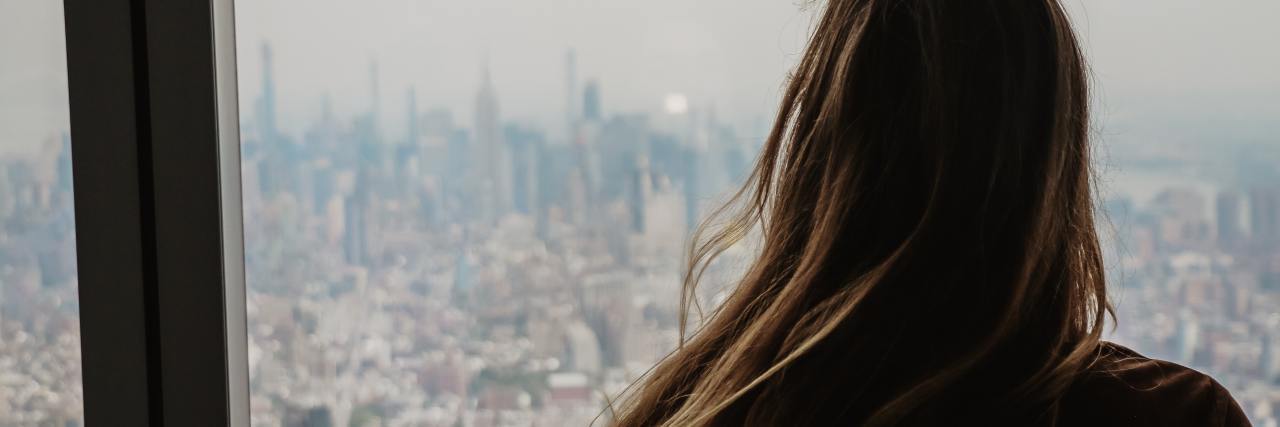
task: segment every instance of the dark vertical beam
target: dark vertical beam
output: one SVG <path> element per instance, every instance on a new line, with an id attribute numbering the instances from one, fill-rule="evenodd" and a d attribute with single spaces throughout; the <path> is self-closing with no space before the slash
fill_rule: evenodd
<path id="1" fill-rule="evenodd" d="M 143 221 L 143 213 L 150 210 L 141 163 L 149 113 L 144 101 L 146 84 L 134 67 L 144 53 L 136 51 L 134 30 L 138 23 L 129 0 L 65 0 L 64 7 L 68 72 L 79 285 L 85 417 L 93 425 L 152 425 L 153 410 L 158 413 L 159 389 L 151 383 L 158 379 L 149 326 L 154 272 L 145 235 L 151 225 Z"/>
<path id="2" fill-rule="evenodd" d="M 74 174 L 76 190 L 87 423 L 94 425 L 214 426 L 247 424 L 247 356 L 245 352 L 244 286 L 232 0 L 65 0 L 66 8 Z"/>

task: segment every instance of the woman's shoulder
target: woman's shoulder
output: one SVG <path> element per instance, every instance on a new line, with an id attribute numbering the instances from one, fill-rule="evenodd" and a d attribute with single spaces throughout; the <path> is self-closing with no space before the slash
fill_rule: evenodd
<path id="1" fill-rule="evenodd" d="M 1061 402 L 1061 425 L 1118 426 L 1213 426 L 1233 427 L 1250 425 L 1239 405 L 1224 387 L 1208 375 L 1174 363 L 1145 357 L 1134 351 L 1116 344 L 1104 343 L 1101 348 L 1099 358 L 1068 392 Z"/>

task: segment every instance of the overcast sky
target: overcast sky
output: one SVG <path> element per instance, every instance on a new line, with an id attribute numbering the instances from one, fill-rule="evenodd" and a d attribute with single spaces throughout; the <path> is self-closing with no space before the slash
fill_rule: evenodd
<path id="1" fill-rule="evenodd" d="M 400 135 L 408 87 L 415 87 L 419 109 L 450 108 L 459 122 L 468 125 L 483 63 L 489 62 L 504 118 L 537 125 L 555 133 L 564 116 L 566 50 L 576 49 L 581 80 L 598 79 L 607 112 L 658 111 L 666 93 L 684 93 L 694 108 L 713 108 L 720 117 L 740 125 L 769 120 L 784 76 L 800 51 L 812 14 L 796 0 L 240 0 L 236 1 L 242 116 L 250 114 L 261 87 L 261 45 L 272 44 L 282 127 L 294 133 L 318 116 L 323 94 L 328 94 L 338 115 L 366 111 L 370 102 L 370 62 L 378 62 L 381 107 L 391 136 Z M 1104 128 L 1118 122 L 1130 138 L 1156 140 L 1184 137 L 1187 132 L 1245 138 L 1257 137 L 1280 119 L 1280 25 L 1280 0 L 1067 0 L 1084 39 L 1098 83 Z M 2 0 L 0 10 L 0 153 L 31 153 L 45 139 L 67 127 L 61 0 Z"/>

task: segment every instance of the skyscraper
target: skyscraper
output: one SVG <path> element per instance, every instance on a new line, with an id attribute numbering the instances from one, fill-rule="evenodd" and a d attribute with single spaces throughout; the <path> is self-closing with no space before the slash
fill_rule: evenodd
<path id="1" fill-rule="evenodd" d="M 418 143 L 419 135 L 418 114 L 414 87 L 406 89 L 406 107 L 407 115 L 405 139 L 396 143 L 393 152 L 393 160 L 395 167 L 395 193 L 399 196 L 408 198 L 416 202 L 421 181 L 422 167 L 422 150 Z"/>
<path id="2" fill-rule="evenodd" d="M 476 97 L 475 125 L 475 148 L 473 158 L 475 162 L 469 181 L 477 185 L 472 196 L 479 200 L 479 216 L 487 220 L 495 219 L 508 211 L 510 206 L 511 173 L 506 164 L 505 155 L 500 128 L 499 109 L 496 92 L 493 86 L 490 72 L 487 63 L 483 69 L 482 83 Z"/>
<path id="3" fill-rule="evenodd" d="M 1241 214 L 1241 198 L 1238 193 L 1231 191 L 1222 191 L 1217 195 L 1216 204 L 1217 239 L 1219 247 L 1232 248 L 1239 244 L 1243 228 Z"/>
<path id="4" fill-rule="evenodd" d="M 277 132 L 276 115 L 276 103 L 275 86 L 272 67 L 273 59 L 272 49 L 268 43 L 263 43 L 261 48 L 262 60 L 262 93 L 258 103 L 258 108 L 256 122 L 263 139 L 273 139 Z"/>
<path id="5" fill-rule="evenodd" d="M 583 118 L 588 121 L 598 121 L 602 119 L 601 102 L 598 83 L 593 80 L 587 83 L 584 89 L 583 98 Z"/>
<path id="6" fill-rule="evenodd" d="M 368 183 L 360 173 L 356 182 L 354 194 L 347 196 L 344 202 L 343 217 L 343 255 L 348 265 L 365 266 L 369 258 L 368 243 L 368 216 L 369 196 L 367 188 Z"/>
<path id="7" fill-rule="evenodd" d="M 567 184 L 568 207 L 567 207 L 569 220 L 572 224 L 580 226 L 586 224 L 588 205 L 588 191 L 585 177 L 581 168 L 574 168 L 570 173 Z"/>
<path id="8" fill-rule="evenodd" d="M 1250 198 L 1251 233 L 1254 241 L 1263 249 L 1280 248 L 1280 187 L 1265 187 L 1253 189 Z"/>
<path id="9" fill-rule="evenodd" d="M 648 158 L 642 155 L 637 157 L 636 164 L 631 180 L 631 184 L 629 193 L 629 207 L 632 231 L 638 233 L 644 233 L 648 224 L 646 216 L 647 201 L 651 192 L 651 178 L 649 172 Z"/>
<path id="10" fill-rule="evenodd" d="M 538 184 L 538 155 L 542 145 L 542 134 L 536 131 L 522 128 L 514 125 L 508 125 L 505 129 L 505 141 L 511 163 L 511 170 L 513 175 L 512 208 L 515 212 L 526 214 L 534 214 L 537 197 Z"/>

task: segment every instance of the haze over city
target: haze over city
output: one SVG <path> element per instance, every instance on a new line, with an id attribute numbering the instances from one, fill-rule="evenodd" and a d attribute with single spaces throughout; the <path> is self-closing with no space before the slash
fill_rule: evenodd
<path id="1" fill-rule="evenodd" d="M 581 425 L 675 344 L 680 278 L 688 233 L 720 195 L 740 182 L 768 128 L 788 71 L 800 53 L 817 4 L 806 0 L 467 0 L 238 0 L 236 13 L 250 380 L 250 417 L 254 426 Z M 1098 202 L 1120 327 L 1107 338 L 1211 374 L 1225 384 L 1258 424 L 1274 426 L 1280 415 L 1280 205 L 1280 58 L 1273 45 L 1280 37 L 1280 1 L 1255 0 L 1069 0 L 1093 67 Z M 82 419 L 75 229 L 60 1 L 24 0 L 0 4 L 0 290 L 0 424 L 49 422 L 76 427 Z M 709 283 L 697 297 L 714 305 L 751 252 L 737 246 L 709 274 Z"/>
<path id="2" fill-rule="evenodd" d="M 335 0 L 243 0 L 236 3 L 240 69 L 259 70 L 259 46 L 266 41 L 275 46 L 278 72 L 288 78 L 279 83 L 282 129 L 297 131 L 318 114 L 323 94 L 328 94 L 337 113 L 361 112 L 370 102 L 367 89 L 369 61 L 377 61 L 381 75 L 381 103 L 390 125 L 403 121 L 404 90 L 413 85 L 423 107 L 467 108 L 482 62 L 491 62 L 506 117 L 556 130 L 563 104 L 563 51 L 577 49 L 583 79 L 598 78 L 611 107 L 627 111 L 657 111 L 666 93 L 685 93 L 694 107 L 712 106 L 723 119 L 746 129 L 766 129 L 786 72 L 800 51 L 815 6 L 811 0 L 719 0 L 693 1 L 550 0 L 533 2 L 504 0 L 381 0 L 358 2 Z M 1273 45 L 1278 36 L 1271 20 L 1280 14 L 1280 2 L 1253 0 L 1216 0 L 1211 7 L 1198 0 L 1072 0 L 1068 3 L 1087 46 L 1099 94 L 1098 127 L 1104 142 L 1173 144 L 1203 140 L 1189 135 L 1232 141 L 1256 141 L 1277 130 L 1280 57 Z M 0 50 L 6 59 L 0 73 L 0 152 L 33 153 L 33 142 L 67 126 L 61 2 L 19 1 L 0 4 Z M 257 73 L 240 73 L 241 94 L 256 94 L 261 84 Z"/>

